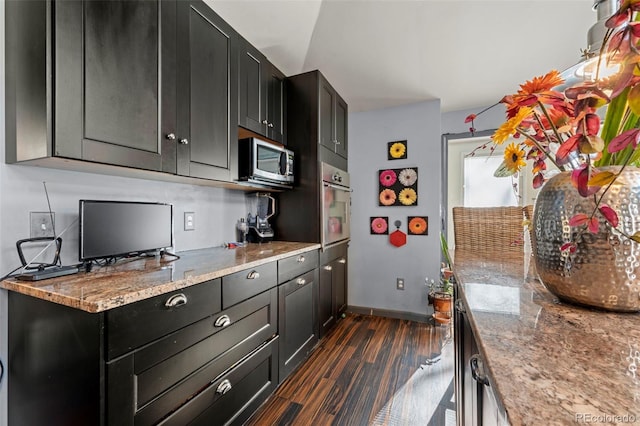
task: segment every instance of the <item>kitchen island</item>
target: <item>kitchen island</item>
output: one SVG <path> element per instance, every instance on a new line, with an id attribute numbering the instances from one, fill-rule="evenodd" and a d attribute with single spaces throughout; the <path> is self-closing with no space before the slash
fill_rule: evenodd
<path id="1" fill-rule="evenodd" d="M 498 259 L 489 259 L 471 253 L 456 251 L 454 270 L 458 282 L 457 297 L 475 339 L 489 383 L 487 387 L 495 397 L 499 412 L 506 414 L 506 418 L 497 415 L 498 424 L 505 420 L 512 425 L 531 425 L 535 424 L 556 425 L 587 423 L 603 424 L 640 423 L 640 314 L 609 313 L 559 302 L 536 278 L 533 261 L 529 256 Z"/>

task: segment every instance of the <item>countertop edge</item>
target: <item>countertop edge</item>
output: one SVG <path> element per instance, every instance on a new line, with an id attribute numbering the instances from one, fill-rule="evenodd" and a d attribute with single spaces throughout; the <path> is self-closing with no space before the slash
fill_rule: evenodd
<path id="1" fill-rule="evenodd" d="M 92 313 L 98 313 L 167 293 L 185 288 L 241 271 L 311 251 L 320 249 L 322 245 L 315 243 L 300 243 L 309 245 L 307 246 L 229 267 L 222 268 L 209 273 L 188 276 L 187 278 L 172 281 L 140 290 L 133 291 L 93 302 L 31 286 L 29 281 L 7 280 L 0 282 L 0 288 L 36 298 Z"/>

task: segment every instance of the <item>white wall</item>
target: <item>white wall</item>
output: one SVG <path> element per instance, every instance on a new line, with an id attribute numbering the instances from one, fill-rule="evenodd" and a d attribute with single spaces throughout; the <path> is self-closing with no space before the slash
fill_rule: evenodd
<path id="1" fill-rule="evenodd" d="M 441 152 L 440 101 L 432 101 L 372 111 L 349 114 L 349 170 L 353 192 L 352 199 L 352 239 L 349 251 L 349 305 L 421 314 L 427 314 L 427 293 L 424 283 L 425 277 L 438 278 L 440 257 L 439 234 L 440 227 L 439 214 L 441 175 Z M 378 207 L 378 169 L 418 167 L 418 206 Z M 407 236 L 407 245 L 397 248 L 390 244 L 387 236 L 371 235 L 369 231 L 369 218 L 373 216 L 388 216 L 391 224 L 390 232 L 394 230 L 393 221 L 401 219 L 403 232 L 407 233 L 407 216 L 429 216 L 429 232 L 427 236 Z M 408 140 L 408 159 L 387 161 L 387 141 Z M 396 290 L 396 277 L 405 278 L 405 291 Z"/>
<path id="2" fill-rule="evenodd" d="M 62 260 L 64 265 L 78 263 L 78 199 L 102 199 L 169 202 L 175 205 L 175 251 L 181 251 L 219 245 L 226 241 L 236 240 L 234 227 L 238 219 L 246 215 L 245 193 L 215 188 L 162 182 L 47 169 L 27 166 L 5 164 L 5 96 L 4 78 L 5 74 L 4 3 L 0 3 L 0 204 L 0 277 L 20 265 L 15 246 L 16 240 L 29 237 L 29 211 L 47 211 L 47 204 L 42 182 L 46 181 L 52 208 L 56 214 L 56 228 L 58 232 L 69 226 L 63 237 Z M 0 358 L 5 366 L 5 375 L 0 385 L 0 426 L 7 425 L 7 292 L 0 289 Z M 183 214 L 186 210 L 196 212 L 196 231 L 183 231 Z"/>

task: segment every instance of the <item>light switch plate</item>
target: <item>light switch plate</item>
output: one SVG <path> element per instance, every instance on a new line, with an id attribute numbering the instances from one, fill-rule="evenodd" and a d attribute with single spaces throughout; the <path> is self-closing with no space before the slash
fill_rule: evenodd
<path id="1" fill-rule="evenodd" d="M 195 212 L 185 212 L 184 215 L 184 230 L 187 231 L 195 230 Z"/>

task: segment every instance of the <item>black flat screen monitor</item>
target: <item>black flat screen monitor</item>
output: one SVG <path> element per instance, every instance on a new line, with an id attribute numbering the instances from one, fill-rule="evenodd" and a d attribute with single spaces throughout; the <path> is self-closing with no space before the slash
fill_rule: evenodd
<path id="1" fill-rule="evenodd" d="M 141 202 L 101 201 L 93 200 L 80 200 L 79 207 L 80 250 L 79 257 L 81 261 L 135 254 L 147 253 L 168 248 L 173 246 L 173 208 L 172 204 Z"/>

